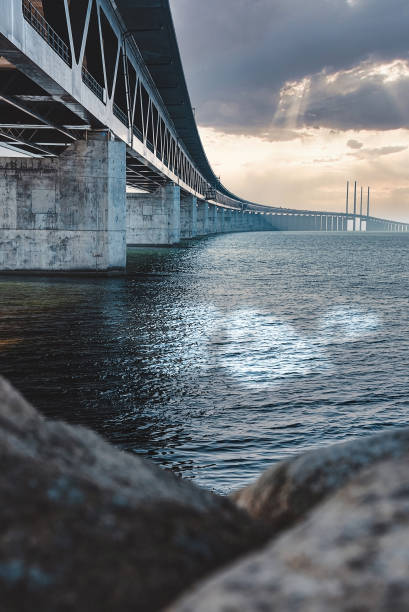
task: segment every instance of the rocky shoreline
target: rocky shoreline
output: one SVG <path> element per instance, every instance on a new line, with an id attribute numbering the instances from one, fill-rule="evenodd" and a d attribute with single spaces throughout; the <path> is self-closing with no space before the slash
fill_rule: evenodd
<path id="1" fill-rule="evenodd" d="M 136 456 L 117 449 L 86 428 L 45 419 L 6 381 L 0 378 L 0 448 L 2 472 L 0 483 L 0 600 L 5 611 L 78 612 L 146 611 L 167 610 L 182 612 L 283 611 L 407 611 L 409 607 L 409 429 L 396 430 L 312 451 L 275 465 L 250 486 L 226 498 L 209 493 Z"/>

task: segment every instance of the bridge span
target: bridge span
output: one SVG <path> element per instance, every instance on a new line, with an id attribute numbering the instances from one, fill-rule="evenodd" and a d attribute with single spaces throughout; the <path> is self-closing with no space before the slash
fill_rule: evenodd
<path id="1" fill-rule="evenodd" d="M 0 0 L 0 145 L 25 156 L 0 157 L 0 271 L 81 271 L 108 273 L 125 270 L 127 244 L 173 245 L 184 238 L 229 231 L 284 230 L 345 231 L 352 228 L 368 231 L 408 231 L 408 225 L 367 216 L 262 206 L 233 195 L 217 178 L 208 161 L 199 136 L 185 80 L 168 0 Z M 126 194 L 126 185 L 144 191 Z"/>

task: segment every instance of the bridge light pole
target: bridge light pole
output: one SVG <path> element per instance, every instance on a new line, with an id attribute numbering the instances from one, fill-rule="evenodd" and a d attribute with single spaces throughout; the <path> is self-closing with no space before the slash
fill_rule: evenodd
<path id="1" fill-rule="evenodd" d="M 369 218 L 370 206 L 370 188 L 368 185 L 367 200 L 367 218 Z"/>
<path id="2" fill-rule="evenodd" d="M 362 231 L 362 222 L 363 204 L 363 188 L 361 185 L 360 192 L 360 227 L 360 231 Z"/>
<path id="3" fill-rule="evenodd" d="M 349 209 L 349 181 L 347 181 L 346 196 L 346 215 L 348 215 Z"/>
<path id="4" fill-rule="evenodd" d="M 357 198 L 357 181 L 355 181 L 354 184 L 354 208 L 353 215 L 354 213 L 353 224 L 353 231 L 356 231 L 356 216 Z"/>

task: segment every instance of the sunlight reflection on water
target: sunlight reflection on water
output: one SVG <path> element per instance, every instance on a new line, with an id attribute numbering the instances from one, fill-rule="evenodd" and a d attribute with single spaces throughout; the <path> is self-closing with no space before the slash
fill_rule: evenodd
<path id="1" fill-rule="evenodd" d="M 304 376 L 336 368 L 326 350 L 326 346 L 334 342 L 357 341 L 375 332 L 380 326 L 380 320 L 376 313 L 356 310 L 341 309 L 331 311 L 324 315 L 318 325 L 318 335 L 302 335 L 293 326 L 270 315 L 250 310 L 237 311 L 228 316 L 224 323 L 225 339 L 219 346 L 219 363 L 228 368 L 239 384 L 260 388 L 261 385 L 268 388 L 275 384 L 280 384 L 281 378 L 288 377 Z"/>

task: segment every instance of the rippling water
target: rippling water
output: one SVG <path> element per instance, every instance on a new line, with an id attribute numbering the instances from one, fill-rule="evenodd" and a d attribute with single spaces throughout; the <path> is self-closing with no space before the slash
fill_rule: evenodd
<path id="1" fill-rule="evenodd" d="M 123 448 L 144 455 L 206 487 L 224 492 L 250 481 L 275 460 L 318 446 L 409 423 L 408 362 L 409 235 L 322 234 L 265 232 L 210 237 L 170 249 L 130 249 L 127 277 L 111 279 L 3 277 L 0 281 L 0 372 L 11 379 L 45 414 L 92 427 Z"/>

